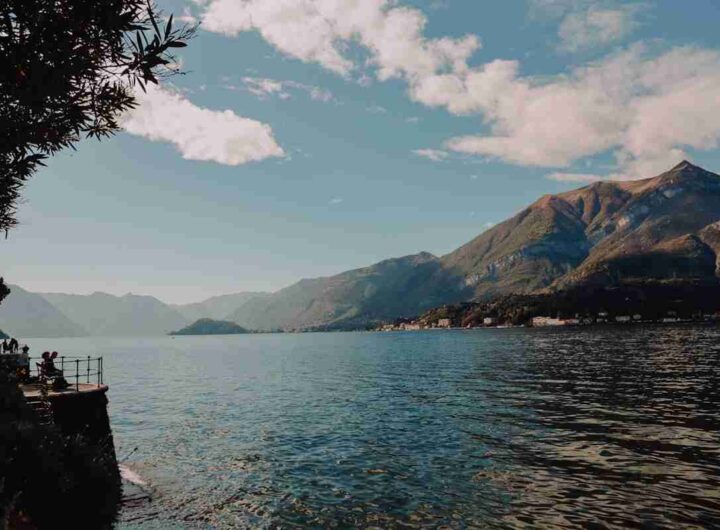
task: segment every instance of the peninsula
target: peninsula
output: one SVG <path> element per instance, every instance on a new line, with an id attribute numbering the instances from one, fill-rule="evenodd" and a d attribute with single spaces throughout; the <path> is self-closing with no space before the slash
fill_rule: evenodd
<path id="1" fill-rule="evenodd" d="M 248 330 L 232 322 L 226 321 L 215 320 L 207 318 L 202 318 L 187 326 L 177 331 L 169 333 L 174 336 L 197 335 L 221 335 L 244 334 L 248 333 Z"/>

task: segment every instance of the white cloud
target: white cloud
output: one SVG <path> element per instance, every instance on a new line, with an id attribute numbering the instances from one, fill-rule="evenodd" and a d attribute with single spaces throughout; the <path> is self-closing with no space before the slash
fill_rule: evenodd
<path id="1" fill-rule="evenodd" d="M 396 6 L 394 0 L 210 0 L 202 17 L 202 26 L 207 30 L 232 36 L 244 31 L 256 30 L 270 43 L 283 53 L 301 60 L 315 62 L 342 75 L 349 75 L 356 67 L 346 53 L 347 43 L 356 42 L 370 51 L 370 61 L 377 69 L 377 79 L 423 76 L 447 68 L 463 67 L 468 58 L 479 46 L 479 39 L 471 35 L 461 38 L 426 39 L 423 34 L 426 18 L 420 10 L 403 6 Z"/>
<path id="2" fill-rule="evenodd" d="M 449 155 L 449 153 L 445 151 L 433 149 L 418 149 L 413 151 L 414 154 L 431 160 L 436 162 L 440 162 L 446 159 Z"/>
<path id="3" fill-rule="evenodd" d="M 193 25 L 197 24 L 198 20 L 192 13 L 190 7 L 184 7 L 181 15 L 177 17 L 178 21 L 188 24 Z"/>
<path id="4" fill-rule="evenodd" d="M 388 110 L 384 107 L 376 104 L 372 105 L 371 105 L 366 108 L 367 111 L 373 114 L 387 114 Z"/>
<path id="5" fill-rule="evenodd" d="M 344 199 L 340 197 L 333 197 L 329 202 L 330 205 L 336 205 L 340 204 L 344 202 Z"/>
<path id="6" fill-rule="evenodd" d="M 685 148 L 714 149 L 720 140 L 720 52 L 694 48 L 679 48 L 651 58 L 640 48 L 635 48 L 574 71 L 570 75 L 542 81 L 526 78 L 507 76 L 493 96 L 488 97 L 486 82 L 473 87 L 471 73 L 463 80 L 462 88 L 441 103 L 456 113 L 480 112 L 492 129 L 490 135 L 473 135 L 450 139 L 447 148 L 460 152 L 492 156 L 515 164 L 551 167 L 565 167 L 582 158 L 614 149 L 623 178 L 647 177 L 670 167 L 685 157 Z"/>
<path id="7" fill-rule="evenodd" d="M 630 4 L 611 9 L 604 9 L 594 6 L 567 14 L 561 22 L 558 32 L 560 40 L 560 49 L 569 52 L 576 52 L 608 45 L 624 38 L 637 26 L 635 17 L 639 10 L 639 5 Z"/>
<path id="8" fill-rule="evenodd" d="M 468 62 L 481 43 L 474 34 L 456 38 L 429 38 L 425 36 L 426 17 L 419 9 L 400 5 L 394 0 L 209 0 L 202 16 L 204 29 L 231 35 L 246 31 L 257 31 L 283 54 L 317 64 L 347 77 L 360 68 L 349 58 L 348 45 L 359 44 L 369 53 L 365 63 L 380 82 L 395 77 L 406 81 L 410 99 L 430 107 L 444 108 L 455 115 L 477 115 L 482 121 L 484 132 L 450 139 L 444 149 L 489 157 L 520 165 L 565 168 L 581 159 L 603 153 L 615 153 L 622 178 L 642 177 L 662 164 L 673 161 L 688 148 L 711 149 L 719 144 L 720 126 L 720 52 L 690 47 L 673 49 L 654 55 L 637 46 L 566 73 L 544 77 L 522 76 L 520 62 L 497 59 L 475 66 Z M 632 28 L 637 3 L 627 7 L 612 1 L 599 3 L 586 0 L 533 0 L 564 22 L 563 37 L 570 48 L 614 42 Z M 590 34 L 578 37 L 578 28 L 588 30 Z M 363 79 L 367 72 L 361 71 L 358 78 Z"/>
<path id="9" fill-rule="evenodd" d="M 269 96 L 276 95 L 282 99 L 288 99 L 291 95 L 285 91 L 283 82 L 265 78 L 245 77 L 242 80 L 245 87 L 248 91 L 259 98 L 264 99 Z M 238 87 L 231 86 L 235 89 Z"/>
<path id="10" fill-rule="evenodd" d="M 173 143 L 184 158 L 189 160 L 210 161 L 233 166 L 285 155 L 283 149 L 277 144 L 270 126 L 255 120 L 242 117 L 229 110 L 215 111 L 196 106 L 179 93 L 168 89 L 149 85 L 146 93 L 138 91 L 136 95 L 139 106 L 121 117 L 121 125 L 128 133 L 144 137 L 154 141 L 163 141 Z"/>
<path id="11" fill-rule="evenodd" d="M 291 90 L 297 90 L 305 92 L 313 100 L 323 102 L 331 102 L 336 100 L 331 91 L 315 86 L 309 85 L 290 80 L 282 81 L 265 78 L 251 77 L 243 77 L 242 81 L 246 89 L 253 94 L 262 99 L 266 99 L 271 96 L 276 96 L 282 99 L 291 99 Z M 236 89 L 237 87 L 230 85 L 228 88 Z"/>

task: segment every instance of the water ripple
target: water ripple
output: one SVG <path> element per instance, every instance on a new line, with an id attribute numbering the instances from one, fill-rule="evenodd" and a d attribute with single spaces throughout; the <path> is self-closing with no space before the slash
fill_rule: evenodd
<path id="1" fill-rule="evenodd" d="M 303 528 L 307 527 L 450 528 L 720 528 L 720 329 L 683 326 L 560 330 L 509 330 L 381 334 L 357 333 L 128 340 L 68 339 L 62 348 L 82 354 L 103 354 L 109 371 L 111 413 L 119 455 L 139 448 L 127 464 L 149 482 L 155 494 L 154 502 L 124 511 L 120 528 Z"/>

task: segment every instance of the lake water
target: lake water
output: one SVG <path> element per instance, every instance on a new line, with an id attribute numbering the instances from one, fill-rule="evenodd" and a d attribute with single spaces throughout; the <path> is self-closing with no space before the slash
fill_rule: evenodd
<path id="1" fill-rule="evenodd" d="M 103 354 L 117 451 L 120 458 L 137 449 L 125 462 L 153 489 L 153 502 L 123 511 L 120 528 L 365 527 L 393 528 L 642 527 L 652 528 L 719 527 L 720 521 L 720 328 L 659 326 L 553 330 L 525 329 L 391 333 L 354 333 L 134 339 L 73 339 L 32 341 L 33 352 L 56 349 L 67 355 Z"/>

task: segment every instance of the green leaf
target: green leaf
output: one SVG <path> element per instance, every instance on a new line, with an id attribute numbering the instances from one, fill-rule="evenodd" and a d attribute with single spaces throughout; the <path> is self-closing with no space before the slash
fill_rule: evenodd
<path id="1" fill-rule="evenodd" d="M 174 14 L 171 14 L 166 27 L 165 34 L 165 39 L 167 39 L 168 38 L 170 34 L 172 29 L 173 15 Z"/>

